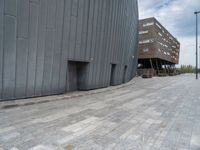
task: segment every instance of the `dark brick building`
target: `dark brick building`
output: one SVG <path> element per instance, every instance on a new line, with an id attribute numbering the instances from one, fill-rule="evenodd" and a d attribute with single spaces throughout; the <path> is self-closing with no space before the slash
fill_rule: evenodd
<path id="1" fill-rule="evenodd" d="M 180 44 L 177 40 L 177 39 L 172 36 L 156 19 L 152 17 L 153 18 L 149 18 L 141 20 L 140 19 L 139 26 L 139 66 L 140 72 L 142 68 L 143 70 L 147 69 L 151 69 L 156 73 L 158 73 L 164 70 L 168 71 L 176 66 L 174 65 L 179 63 L 179 58 Z"/>

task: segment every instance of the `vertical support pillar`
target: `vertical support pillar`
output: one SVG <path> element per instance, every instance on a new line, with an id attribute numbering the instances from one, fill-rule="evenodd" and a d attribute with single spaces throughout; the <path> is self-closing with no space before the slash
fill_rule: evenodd
<path id="1" fill-rule="evenodd" d="M 4 24 L 3 26 L 4 22 L 4 0 L 0 0 L 0 101 L 2 98 L 3 82 L 3 50 L 4 52 L 3 43 L 3 28 Z"/>
<path id="2" fill-rule="evenodd" d="M 196 11 L 195 15 L 196 13 L 196 79 L 198 79 L 198 14 Z"/>
<path id="3" fill-rule="evenodd" d="M 159 74 L 160 73 L 158 64 L 158 60 L 156 59 L 157 72 Z"/>

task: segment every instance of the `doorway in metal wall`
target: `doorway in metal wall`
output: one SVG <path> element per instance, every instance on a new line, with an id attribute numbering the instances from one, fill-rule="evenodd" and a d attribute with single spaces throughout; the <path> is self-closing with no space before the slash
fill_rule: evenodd
<path id="1" fill-rule="evenodd" d="M 125 83 L 126 82 L 127 70 L 127 65 L 124 66 L 123 77 L 123 81 L 121 82 Z"/>
<path id="2" fill-rule="evenodd" d="M 87 71 L 88 62 L 71 61 L 68 61 L 68 81 L 67 86 L 68 84 L 66 91 L 71 91 L 84 90 L 85 86 L 86 75 Z"/>
<path id="3" fill-rule="evenodd" d="M 114 84 L 114 79 L 116 71 L 116 64 L 111 64 L 111 68 L 110 81 L 110 85 L 113 86 Z"/>

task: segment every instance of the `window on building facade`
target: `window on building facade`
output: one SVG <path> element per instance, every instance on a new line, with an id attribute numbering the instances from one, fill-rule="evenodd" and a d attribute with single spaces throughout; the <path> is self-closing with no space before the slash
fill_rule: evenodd
<path id="1" fill-rule="evenodd" d="M 142 40 L 144 41 L 140 41 L 139 44 L 151 43 L 150 42 L 150 40 Z"/>
<path id="2" fill-rule="evenodd" d="M 157 22 L 156 25 L 160 30 L 161 28 L 161 27 Z"/>
<path id="3" fill-rule="evenodd" d="M 144 47 L 143 52 L 148 52 L 149 50 L 149 48 L 145 48 Z"/>
<path id="4" fill-rule="evenodd" d="M 149 23 L 144 23 L 143 26 L 144 27 L 150 26 L 155 24 L 153 23 L 155 22 L 147 22 Z"/>
<path id="5" fill-rule="evenodd" d="M 146 30 L 144 31 L 139 31 L 139 34 L 146 34 L 150 31 Z"/>
<path id="6" fill-rule="evenodd" d="M 158 35 L 162 37 L 162 34 L 159 32 L 158 31 Z"/>
<path id="7" fill-rule="evenodd" d="M 154 43 L 154 39 L 150 39 L 151 44 L 153 41 Z"/>
<path id="8" fill-rule="evenodd" d="M 152 39 L 146 39 L 148 40 L 139 41 L 139 45 L 140 44 L 152 43 L 156 40 Z"/>

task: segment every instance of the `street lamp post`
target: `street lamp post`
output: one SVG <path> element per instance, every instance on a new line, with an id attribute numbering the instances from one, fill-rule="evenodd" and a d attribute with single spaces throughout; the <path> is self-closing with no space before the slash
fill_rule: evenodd
<path id="1" fill-rule="evenodd" d="M 193 13 L 196 15 L 196 79 L 198 79 L 198 15 L 200 12 L 200 11 L 197 11 Z"/>

